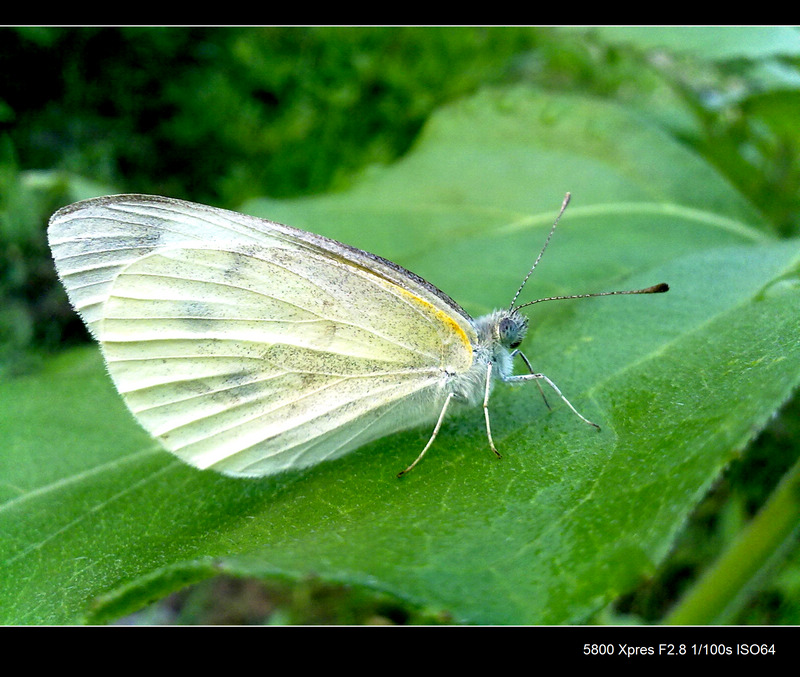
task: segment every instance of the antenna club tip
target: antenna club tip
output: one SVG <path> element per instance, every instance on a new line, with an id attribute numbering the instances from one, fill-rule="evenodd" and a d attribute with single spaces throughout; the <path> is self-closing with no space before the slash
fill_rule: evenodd
<path id="1" fill-rule="evenodd" d="M 648 288 L 646 291 L 650 293 L 663 293 L 669 291 L 670 287 L 667 283 L 661 283 Z"/>

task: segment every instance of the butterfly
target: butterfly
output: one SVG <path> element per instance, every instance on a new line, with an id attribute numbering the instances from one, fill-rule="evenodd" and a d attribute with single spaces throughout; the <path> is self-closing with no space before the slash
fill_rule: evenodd
<path id="1" fill-rule="evenodd" d="M 499 457 L 490 429 L 489 396 L 495 380 L 513 383 L 532 381 L 549 386 L 582 421 L 600 428 L 580 414 L 547 376 L 536 372 L 519 348 L 529 327 L 523 308 L 544 301 L 612 295 L 662 293 L 670 287 L 663 283 L 645 289 L 550 297 L 515 306 L 520 292 L 540 260 L 569 201 L 568 193 L 539 254 L 508 307 L 474 319 L 437 287 L 391 261 L 325 237 L 260 218 L 170 198 L 144 195 L 115 195 L 78 202 L 58 210 L 49 221 L 48 238 L 57 271 L 72 304 L 100 346 L 115 387 L 139 423 L 168 450 L 196 468 L 210 468 L 231 476 L 258 477 L 307 467 L 339 457 L 390 433 L 425 424 L 434 425 L 428 443 L 399 477 L 415 467 L 431 447 L 452 404 L 482 406 L 490 449 Z M 519 357 L 529 373 L 513 374 L 515 357 Z"/>

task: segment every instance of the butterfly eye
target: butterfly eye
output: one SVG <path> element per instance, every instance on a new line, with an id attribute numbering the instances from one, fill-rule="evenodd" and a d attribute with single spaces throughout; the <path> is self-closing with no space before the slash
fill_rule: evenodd
<path id="1" fill-rule="evenodd" d="M 521 343 L 525 333 L 525 327 L 515 320 L 509 317 L 505 317 L 498 323 L 498 337 L 501 343 L 506 346 L 513 349 L 517 348 Z"/>

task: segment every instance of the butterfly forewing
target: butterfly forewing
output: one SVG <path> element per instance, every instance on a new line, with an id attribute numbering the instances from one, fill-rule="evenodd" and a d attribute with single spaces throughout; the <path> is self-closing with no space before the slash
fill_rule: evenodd
<path id="1" fill-rule="evenodd" d="M 247 244 L 263 247 L 280 247 L 317 252 L 331 262 L 337 261 L 367 270 L 390 281 L 452 317 L 460 330 L 473 339 L 471 319 L 452 299 L 414 274 L 382 258 L 309 232 L 239 213 L 163 197 L 144 195 L 116 195 L 79 202 L 59 210 L 50 220 L 48 239 L 59 274 L 72 303 L 95 335 L 97 324 L 103 317 L 103 307 L 112 283 L 122 268 L 154 251 L 175 247 L 198 247 L 215 246 L 223 249 Z"/>
<path id="2" fill-rule="evenodd" d="M 233 475 L 262 475 L 310 465 L 341 455 L 379 436 L 429 420 L 445 396 L 444 374 L 465 371 L 473 360 L 469 341 L 459 322 L 441 310 L 441 299 L 417 294 L 334 252 L 294 240 L 285 233 L 242 229 L 238 223 L 224 244 L 220 235 L 231 224 L 189 211 L 190 224 L 211 223 L 211 236 L 190 236 L 184 218 L 164 224 L 151 214 L 162 207 L 147 202 L 106 212 L 94 210 L 83 223 L 108 235 L 97 242 L 75 227 L 83 219 L 72 211 L 71 227 L 50 235 L 61 242 L 59 268 L 71 297 L 100 341 L 113 380 L 139 422 L 171 451 L 199 468 L 211 467 Z M 128 240 L 123 234 L 125 218 L 138 219 Z"/>

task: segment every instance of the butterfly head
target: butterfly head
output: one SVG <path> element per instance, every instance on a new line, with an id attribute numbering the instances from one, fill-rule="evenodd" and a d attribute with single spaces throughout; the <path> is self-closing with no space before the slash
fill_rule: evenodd
<path id="1" fill-rule="evenodd" d="M 493 338 L 504 347 L 512 350 L 518 348 L 525 337 L 528 327 L 528 318 L 514 309 L 513 310 L 499 313 L 492 329 L 493 333 Z"/>

